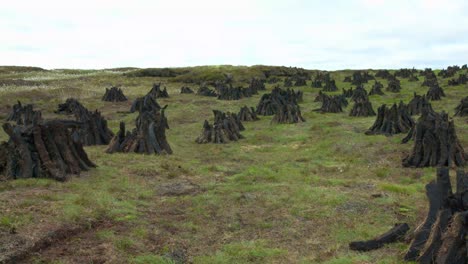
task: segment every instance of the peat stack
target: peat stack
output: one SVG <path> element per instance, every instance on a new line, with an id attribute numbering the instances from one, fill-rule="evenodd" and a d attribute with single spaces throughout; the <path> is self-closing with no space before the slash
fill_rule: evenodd
<path id="1" fill-rule="evenodd" d="M 448 81 L 448 85 L 453 86 L 460 85 L 468 83 L 468 78 L 467 74 L 460 74 L 458 78 L 456 79 L 452 79 Z"/>
<path id="2" fill-rule="evenodd" d="M 127 99 L 120 88 L 114 87 L 109 88 L 111 89 L 106 88 L 106 91 L 102 98 L 102 101 L 113 102 L 120 102 L 127 101 Z"/>
<path id="3" fill-rule="evenodd" d="M 342 88 L 342 95 L 346 97 L 347 98 L 349 98 L 353 96 L 353 89 L 351 86 L 351 88 L 347 90 L 344 88 Z"/>
<path id="4" fill-rule="evenodd" d="M 172 150 L 166 138 L 165 130 L 169 128 L 167 120 L 165 116 L 165 110 L 167 106 L 163 108 L 140 112 L 136 120 L 136 128 L 131 132 L 126 132 L 125 127 L 125 123 L 121 122 L 119 131 L 112 139 L 106 151 L 108 153 L 122 152 L 127 153 L 131 152 L 135 153 L 150 154 L 173 154 Z"/>
<path id="5" fill-rule="evenodd" d="M 351 81 L 353 85 L 358 85 L 358 86 L 368 82 L 370 80 L 374 79 L 368 72 L 364 72 L 358 71 L 356 72 L 354 72 L 352 76 L 352 81 Z"/>
<path id="6" fill-rule="evenodd" d="M 367 92 L 362 85 L 359 85 L 353 92 L 351 99 L 354 101 L 361 101 L 368 100 L 368 96 Z"/>
<path id="7" fill-rule="evenodd" d="M 350 116 L 363 117 L 371 116 L 375 116 L 376 114 L 372 107 L 372 105 L 367 94 L 362 92 L 359 93 L 359 95 L 356 95 L 356 91 L 359 89 L 356 89 L 354 94 L 353 95 L 355 103 L 352 108 L 350 112 Z"/>
<path id="8" fill-rule="evenodd" d="M 318 112 L 325 113 L 336 113 L 343 112 L 343 106 L 344 108 L 347 104 L 347 100 L 343 95 L 339 96 L 331 96 L 324 94 L 323 94 L 321 99 L 322 105 L 319 109 L 317 109 L 313 110 Z M 343 98 L 345 102 L 346 100 L 346 103 L 343 102 Z"/>
<path id="9" fill-rule="evenodd" d="M 299 76 L 295 78 L 294 86 L 298 87 L 299 86 L 305 86 L 307 85 L 306 80 L 307 80 L 306 77 Z"/>
<path id="10" fill-rule="evenodd" d="M 86 146 L 97 145 L 107 145 L 114 135 L 112 131 L 107 127 L 107 121 L 101 114 L 98 110 L 93 111 L 95 112 L 90 111 L 84 107 L 81 103 L 75 99 L 69 97 L 64 104 L 59 104 L 57 113 L 73 114 L 75 118 L 81 125 L 73 127 L 71 131 L 72 136 L 73 140 L 82 144 Z"/>
<path id="11" fill-rule="evenodd" d="M 209 143 L 222 144 L 237 140 L 244 138 L 239 132 L 244 129 L 241 121 L 237 118 L 235 114 L 225 113 L 217 110 L 213 110 L 214 116 L 214 124 L 212 125 L 205 119 L 201 135 L 196 139 L 196 143 L 202 144 Z"/>
<path id="12" fill-rule="evenodd" d="M 155 84 L 157 83 L 154 83 L 151 90 L 148 93 L 149 95 L 155 99 L 160 98 L 169 98 L 169 95 L 165 86 L 164 89 L 161 89 L 161 83 Z"/>
<path id="13" fill-rule="evenodd" d="M 439 85 L 438 82 L 437 78 L 434 73 L 434 75 L 430 75 L 426 76 L 424 82 L 423 80 L 422 86 L 426 86 L 429 87 Z"/>
<path id="14" fill-rule="evenodd" d="M 393 104 L 393 106 L 389 108 L 384 104 L 378 108 L 377 118 L 374 124 L 364 133 L 367 135 L 371 135 L 382 134 L 388 136 L 401 133 L 406 133 L 414 126 L 415 122 L 409 114 L 405 105 L 401 102 L 397 107 L 397 104 Z"/>
<path id="15" fill-rule="evenodd" d="M 286 78 L 285 78 L 284 82 L 284 86 L 287 87 L 291 87 L 293 86 L 293 82 L 292 78 L 288 77 Z"/>
<path id="16" fill-rule="evenodd" d="M 275 84 L 281 81 L 281 79 L 279 77 L 275 76 L 271 76 L 267 79 L 267 83 L 270 84 Z"/>
<path id="17" fill-rule="evenodd" d="M 394 75 L 396 77 L 406 78 L 405 79 L 412 77 L 410 76 L 414 75 L 412 74 L 418 72 L 413 68 L 414 69 L 412 69 L 404 68 L 397 70 Z"/>
<path id="18" fill-rule="evenodd" d="M 192 94 L 195 92 L 189 87 L 184 86 L 180 88 L 182 89 L 181 90 L 180 93 L 183 94 Z"/>
<path id="19" fill-rule="evenodd" d="M 305 122 L 305 120 L 302 116 L 300 109 L 300 107 L 297 103 L 291 102 L 287 102 L 286 104 L 278 105 L 277 106 L 277 110 L 271 122 L 271 123 L 280 124 L 280 123 L 285 124 L 290 124 L 294 123 Z"/>
<path id="20" fill-rule="evenodd" d="M 419 81 L 419 78 L 415 75 L 412 74 L 408 79 L 409 82 L 415 82 Z"/>
<path id="21" fill-rule="evenodd" d="M 251 82 L 250 83 L 249 88 L 252 92 L 252 94 L 257 94 L 259 90 L 260 91 L 266 90 L 265 84 L 263 83 L 265 82 L 258 78 L 252 78 Z"/>
<path id="22" fill-rule="evenodd" d="M 420 72 L 420 76 L 425 76 L 423 77 L 431 79 L 433 78 L 437 78 L 437 77 L 434 72 L 431 68 L 428 68 L 424 69 L 424 70 Z"/>
<path id="23" fill-rule="evenodd" d="M 418 115 L 422 113 L 423 109 L 427 107 L 431 109 L 432 109 L 430 102 L 427 99 L 425 95 L 418 95 L 415 93 L 414 92 L 414 96 L 407 106 L 409 114 L 412 115 Z"/>
<path id="24" fill-rule="evenodd" d="M 350 82 L 351 84 L 352 80 L 352 76 L 345 76 L 344 80 L 342 81 L 345 82 Z"/>
<path id="25" fill-rule="evenodd" d="M 392 77 L 391 73 L 387 70 L 378 70 L 375 75 L 375 77 L 386 79 L 388 79 L 391 75 Z"/>
<path id="26" fill-rule="evenodd" d="M 15 179 L 32 178 L 52 178 L 56 180 L 63 181 L 67 180 L 72 175 L 78 175 L 81 171 L 85 171 L 96 166 L 89 159 L 81 144 L 73 140 L 69 131 L 70 128 L 75 128 L 81 124 L 75 121 L 57 120 L 53 120 L 38 124 L 23 126 L 13 126 L 8 123 L 4 124 L 3 128 L 10 138 L 8 142 L 3 143 L 0 158 L 0 174 L 4 174 L 9 178 Z"/>
<path id="27" fill-rule="evenodd" d="M 449 120 L 448 115 L 444 112 L 438 113 L 428 108 L 424 108 L 421 116 L 414 127 L 409 131 L 407 136 L 403 139 L 403 143 L 407 143 L 410 139 L 414 139 L 414 146 L 410 153 L 402 162 L 404 167 L 425 167 L 450 166 L 454 165 L 462 168 L 466 162 L 466 155 L 457 137 L 453 120 Z"/>
<path id="28" fill-rule="evenodd" d="M 205 85 L 201 85 L 199 89 L 198 89 L 196 94 L 199 95 L 203 96 L 216 97 L 217 95 L 217 93 L 213 90 L 209 88 L 209 87 Z"/>
<path id="29" fill-rule="evenodd" d="M 319 91 L 318 95 L 315 97 L 314 102 L 323 102 L 323 98 L 328 95 L 326 95 L 326 94 L 321 91 Z"/>
<path id="30" fill-rule="evenodd" d="M 437 178 L 426 185 L 426 194 L 429 204 L 429 208 L 426 219 L 415 229 L 410 246 L 404 257 L 405 261 L 415 261 L 419 263 L 438 263 L 442 264 L 463 263 L 468 263 L 466 234 L 468 234 L 468 174 L 461 169 L 457 170 L 455 192 L 453 192 L 449 174 L 449 168 L 445 167 L 437 168 Z"/>
<path id="31" fill-rule="evenodd" d="M 240 121 L 255 121 L 259 120 L 259 119 L 255 110 L 253 107 L 249 107 L 245 106 L 241 108 L 237 116 Z"/>
<path id="32" fill-rule="evenodd" d="M 284 90 L 276 86 L 271 93 L 267 93 L 262 96 L 257 106 L 257 111 L 256 109 L 257 114 L 266 116 L 269 115 L 274 115 L 277 111 L 279 106 L 285 105 L 289 103 L 296 104 L 302 101 L 303 95 L 302 91 L 295 91 L 291 89 Z"/>
<path id="33" fill-rule="evenodd" d="M 464 117 L 464 116 L 468 116 L 468 96 L 464 98 L 463 98 L 460 103 L 455 109 L 455 116 Z"/>
<path id="34" fill-rule="evenodd" d="M 319 78 L 315 78 L 312 82 L 312 87 L 315 88 L 322 88 L 322 82 Z"/>
<path id="35" fill-rule="evenodd" d="M 148 94 L 143 97 L 137 98 L 132 104 L 130 111 L 132 113 L 137 112 L 150 111 L 157 110 L 161 109 L 160 105 L 157 102 L 151 95 Z"/>
<path id="36" fill-rule="evenodd" d="M 426 95 L 427 99 L 434 101 L 439 100 L 441 100 L 441 97 L 445 97 L 445 94 L 442 88 L 438 85 L 434 85 L 430 87 Z"/>
<path id="37" fill-rule="evenodd" d="M 460 67 L 455 65 L 456 66 L 450 66 L 445 69 L 441 70 L 438 74 L 438 76 L 441 76 L 443 78 L 449 78 L 454 76 L 460 69 Z"/>
<path id="38" fill-rule="evenodd" d="M 334 80 L 329 77 L 325 80 L 325 84 L 322 90 L 328 92 L 333 92 L 338 90 L 338 89 L 336 85 L 335 80 Z"/>
<path id="39" fill-rule="evenodd" d="M 22 105 L 20 101 L 18 101 L 17 104 L 13 105 L 12 111 L 7 118 L 7 121 L 13 121 L 17 123 L 19 125 L 27 125 L 36 124 L 42 121 L 42 115 L 41 111 L 37 110 L 33 110 L 33 106 L 32 104 L 28 104 L 24 106 Z"/>
<path id="40" fill-rule="evenodd" d="M 234 87 L 231 85 L 221 85 L 217 87 L 217 98 L 220 100 L 239 100 L 246 97 L 250 97 L 254 94 L 252 90 L 248 88 L 238 87 Z"/>
<path id="41" fill-rule="evenodd" d="M 382 90 L 384 86 L 383 85 L 383 84 L 378 81 L 375 81 L 375 82 L 369 93 L 369 95 L 384 95 L 384 92 Z"/>
<path id="42" fill-rule="evenodd" d="M 401 88 L 400 83 L 400 81 L 396 79 L 391 79 L 388 83 L 386 90 L 387 91 L 391 92 L 396 93 L 400 92 Z"/>

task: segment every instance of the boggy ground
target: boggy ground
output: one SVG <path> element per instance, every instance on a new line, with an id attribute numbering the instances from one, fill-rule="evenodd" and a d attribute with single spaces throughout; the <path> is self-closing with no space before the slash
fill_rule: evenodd
<path id="1" fill-rule="evenodd" d="M 321 105 L 312 101 L 319 90 L 308 86 L 294 88 L 304 91 L 304 102 L 300 104 L 306 123 L 286 125 L 270 125 L 271 117 L 262 117 L 258 122 L 245 122 L 244 140 L 224 145 L 198 145 L 194 141 L 199 134 L 205 119 L 212 120 L 212 109 L 238 112 L 241 106 L 255 106 L 262 94 L 237 101 L 220 101 L 213 98 L 178 93 L 184 84 L 169 78 L 123 76 L 132 69 L 94 71 L 64 70 L 45 71 L 27 69 L 1 72 L 0 79 L 5 84 L 0 87 L 0 123 L 4 122 L 9 109 L 18 99 L 25 103 L 34 103 L 47 119 L 57 117 L 52 111 L 68 97 L 76 97 L 89 109 L 99 109 L 108 120 L 112 130 L 116 133 L 120 120 L 126 121 L 128 129 L 133 128 L 136 115 L 127 113 L 132 100 L 150 90 L 152 83 L 162 81 L 168 88 L 171 98 L 158 100 L 161 105 L 169 104 L 166 112 L 170 127 L 166 134 L 175 154 L 169 156 L 154 156 L 131 154 L 104 154 L 105 146 L 86 147 L 89 156 L 99 167 L 63 183 L 45 179 L 31 179 L 0 182 L 0 261 L 16 253 L 16 263 L 315 263 L 400 263 L 408 244 L 396 243 L 375 251 L 360 254 L 349 250 L 348 243 L 353 240 L 367 239 L 386 231 L 397 222 L 408 222 L 413 229 L 424 218 L 428 206 L 423 186 L 435 177 L 435 168 L 417 169 L 403 168 L 400 162 L 413 146 L 399 144 L 403 136 L 367 136 L 363 133 L 373 124 L 375 117 L 357 118 L 348 116 L 352 103 L 340 114 L 322 114 L 312 111 Z M 428 90 L 418 82 L 408 82 L 403 78 L 401 93 L 369 97 L 375 110 L 383 103 L 408 102 L 415 91 L 421 94 Z M 447 79 L 439 79 L 448 97 L 432 103 L 436 111 L 446 110 L 452 116 L 455 107 L 468 90 L 467 86 L 447 86 Z M 102 102 L 100 98 L 109 85 L 120 85 L 130 101 L 121 103 Z M 455 118 L 457 134 L 463 146 L 468 146 L 468 123 L 466 118 Z M 351 71 L 332 72 L 340 90 L 351 85 L 342 81 Z M 0 139 L 5 141 L 8 137 L 1 130 Z M 373 81 L 366 85 L 368 92 Z M 187 85 L 196 90 L 198 85 Z"/>

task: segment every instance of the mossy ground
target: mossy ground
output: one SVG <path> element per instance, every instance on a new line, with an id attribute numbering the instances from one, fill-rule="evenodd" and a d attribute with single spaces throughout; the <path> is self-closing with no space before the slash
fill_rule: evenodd
<path id="1" fill-rule="evenodd" d="M 414 228 L 424 217 L 428 207 L 423 187 L 435 177 L 435 168 L 415 169 L 403 168 L 400 161 L 411 149 L 411 144 L 399 144 L 403 135 L 389 137 L 364 135 L 376 117 L 360 118 L 348 116 L 352 103 L 340 114 L 322 114 L 311 111 L 321 106 L 313 101 L 319 90 L 308 86 L 294 88 L 304 91 L 304 102 L 300 104 L 306 123 L 286 125 L 270 125 L 271 117 L 262 117 L 258 122 L 246 122 L 245 139 L 225 145 L 198 145 L 194 141 L 200 132 L 205 119 L 212 120 L 212 109 L 237 112 L 242 105 L 255 106 L 261 95 L 236 101 L 223 101 L 191 94 L 179 94 L 182 78 L 129 77 L 124 74 L 133 69 L 117 70 L 96 71 L 67 70 L 2 72 L 0 80 L 19 79 L 34 82 L 34 85 L 13 85 L 0 87 L 0 123 L 4 122 L 10 106 L 18 100 L 36 105 L 46 118 L 54 118 L 57 105 L 69 97 L 78 98 L 88 109 L 99 109 L 108 120 L 112 130 L 116 132 L 120 121 L 124 120 L 129 128 L 133 127 L 136 114 L 127 114 L 132 100 L 145 94 L 154 82 L 162 82 L 168 89 L 171 98 L 158 100 L 161 105 L 168 104 L 167 115 L 170 128 L 166 134 L 175 154 L 169 156 L 154 156 L 131 154 L 104 154 L 105 146 L 86 147 L 89 156 L 99 167 L 63 183 L 45 179 L 31 179 L 0 182 L 0 230 L 32 235 L 64 223 L 82 223 L 88 221 L 104 221 L 108 224 L 65 241 L 34 256 L 30 261 L 67 263 L 76 261 L 93 262 L 93 255 L 119 263 L 172 263 L 171 252 L 185 251 L 190 261 L 198 263 L 400 263 L 407 244 L 396 243 L 379 250 L 361 254 L 349 250 L 348 243 L 353 240 L 368 239 L 388 230 L 396 222 L 407 222 Z M 409 102 L 415 92 L 422 94 L 428 90 L 418 82 L 410 83 L 403 79 L 401 93 L 370 97 L 375 110 L 383 103 Z M 186 179 L 201 186 L 203 191 L 195 195 L 166 197 L 156 194 L 159 185 Z M 455 107 L 468 90 L 467 86 L 447 86 L 447 79 L 440 79 L 447 97 L 432 104 L 436 111 L 446 110 L 452 116 Z M 121 103 L 102 102 L 100 98 L 109 85 L 120 85 L 130 101 Z M 464 147 L 468 145 L 468 123 L 466 118 L 454 118 L 459 139 Z M 351 85 L 342 81 L 349 71 L 332 72 L 340 90 Z M 0 141 L 8 137 L 1 131 Z M 67 254 L 66 247 L 76 249 Z M 372 198 L 372 194 L 382 194 L 377 198 Z M 195 91 L 198 86 L 189 84 Z M 370 90 L 371 82 L 365 86 Z"/>

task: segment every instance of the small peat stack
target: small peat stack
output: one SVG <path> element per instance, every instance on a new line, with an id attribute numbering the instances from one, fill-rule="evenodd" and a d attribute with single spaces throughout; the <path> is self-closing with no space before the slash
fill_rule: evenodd
<path id="1" fill-rule="evenodd" d="M 406 133 L 414 126 L 415 122 L 409 114 L 405 105 L 401 102 L 397 107 L 397 104 L 393 104 L 393 106 L 389 108 L 384 104 L 378 108 L 377 118 L 374 124 L 364 133 L 367 135 L 371 135 L 382 134 L 387 136 L 391 136 L 395 134 Z"/>
<path id="2" fill-rule="evenodd" d="M 426 185 L 426 194 L 429 204 L 429 208 L 426 219 L 415 229 L 410 246 L 404 257 L 405 261 L 415 261 L 418 263 L 435 263 L 442 264 L 467 263 L 468 261 L 466 236 L 468 232 L 468 174 L 461 169 L 457 170 L 456 181 L 456 190 L 453 192 L 449 174 L 449 168 L 445 167 L 437 168 L 437 176 L 435 181 L 432 181 Z"/>
<path id="3" fill-rule="evenodd" d="M 181 90 L 180 93 L 183 94 L 192 94 L 195 92 L 189 87 L 184 86 L 180 88 L 182 89 Z"/>
<path id="4" fill-rule="evenodd" d="M 412 74 L 408 79 L 409 82 L 415 82 L 419 81 L 419 78 L 415 75 Z"/>
<path id="5" fill-rule="evenodd" d="M 13 105 L 12 111 L 7 118 L 7 121 L 13 121 L 17 123 L 19 125 L 27 125 L 36 124 L 42 121 L 42 115 L 41 111 L 37 110 L 33 110 L 33 106 L 32 104 L 28 104 L 23 106 L 19 100 L 17 104 Z"/>
<path id="6" fill-rule="evenodd" d="M 263 83 L 265 82 L 258 78 L 252 78 L 252 79 L 249 85 L 249 88 L 252 92 L 252 94 L 257 94 L 259 90 L 260 91 L 266 90 L 265 84 Z"/>
<path id="7" fill-rule="evenodd" d="M 165 112 L 166 105 L 163 109 L 155 109 L 148 111 L 144 111 L 140 112 L 136 120 L 136 128 L 131 132 L 126 132 L 125 127 L 125 123 L 121 122 L 119 131 L 112 139 L 106 151 L 108 153 L 123 152 L 127 153 L 158 154 L 173 154 L 172 150 L 166 138 L 165 130 L 169 128 Z"/>
<path id="8" fill-rule="evenodd" d="M 52 178 L 59 181 L 65 181 L 72 175 L 78 175 L 81 171 L 85 171 L 96 166 L 89 159 L 81 144 L 73 140 L 69 131 L 70 128 L 75 128 L 81 124 L 75 121 L 57 120 L 53 120 L 38 124 L 23 126 L 13 126 L 7 123 L 3 125 L 3 128 L 10 138 L 9 142 L 1 144 L 3 149 L 0 156 L 0 162 L 5 165 L 0 167 L 0 174 L 4 174 L 9 178 L 15 179 L 34 178 Z"/>
<path id="9" fill-rule="evenodd" d="M 359 85 L 353 92 L 351 99 L 354 101 L 361 101 L 368 100 L 368 96 L 367 92 L 362 85 Z"/>
<path id="10" fill-rule="evenodd" d="M 448 85 L 453 86 L 460 85 L 468 83 L 468 78 L 467 74 L 460 74 L 457 79 L 452 79 L 448 81 Z"/>
<path id="11" fill-rule="evenodd" d="M 401 88 L 400 83 L 400 81 L 396 79 L 391 79 L 390 81 L 389 79 L 388 85 L 386 89 L 386 91 L 393 92 L 391 93 L 396 93 L 400 92 Z"/>
<path id="12" fill-rule="evenodd" d="M 321 98 L 322 106 L 318 109 L 313 110 L 318 112 L 325 113 L 338 113 L 343 112 L 343 107 L 345 107 L 348 103 L 346 99 L 343 95 L 339 96 L 331 96 L 324 94 L 322 94 L 322 100 Z"/>
<path id="13" fill-rule="evenodd" d="M 100 112 L 96 110 L 93 112 L 88 110 L 80 103 L 76 99 L 70 98 L 63 104 L 59 104 L 57 113 L 73 114 L 75 118 L 81 125 L 76 127 L 72 128 L 71 132 L 73 140 L 82 144 L 86 146 L 97 145 L 107 145 L 114 135 L 112 131 L 108 128 L 107 124 L 107 120 L 102 116 Z"/>
<path id="14" fill-rule="evenodd" d="M 196 94 L 201 96 L 216 97 L 217 95 L 217 93 L 213 90 L 208 87 L 209 86 L 203 85 L 198 89 Z"/>
<path id="15" fill-rule="evenodd" d="M 344 80 L 342 81 L 345 82 L 350 82 L 351 84 L 352 80 L 352 76 L 345 76 Z"/>
<path id="16" fill-rule="evenodd" d="M 386 79 L 390 78 L 390 76 L 392 76 L 390 72 L 387 70 L 378 70 L 375 75 L 375 77 Z"/>
<path id="17" fill-rule="evenodd" d="M 468 96 L 464 98 L 463 98 L 460 103 L 455 109 L 455 116 L 463 117 L 468 116 Z"/>
<path id="18" fill-rule="evenodd" d="M 227 86 L 225 85 L 221 85 L 217 87 L 217 98 L 220 100 L 239 100 L 243 98 L 250 97 L 254 94 L 252 90 L 248 88 L 238 87 L 232 87 L 232 85 Z"/>
<path id="19" fill-rule="evenodd" d="M 426 86 L 429 87 L 433 86 L 437 86 L 439 85 L 438 82 L 437 77 L 434 75 L 428 75 L 427 77 L 426 75 L 424 82 L 423 80 L 422 86 Z"/>
<path id="20" fill-rule="evenodd" d="M 278 124 L 290 124 L 294 123 L 305 122 L 305 120 L 302 116 L 300 109 L 300 107 L 297 103 L 293 102 L 288 102 L 285 104 L 281 105 L 277 105 L 277 110 L 271 122 L 271 123 Z"/>
<path id="21" fill-rule="evenodd" d="M 132 113 L 139 111 L 138 112 L 158 110 L 162 108 L 160 106 L 157 102 L 151 95 L 148 94 L 143 97 L 137 98 L 132 104 L 130 111 Z"/>
<path id="22" fill-rule="evenodd" d="M 414 96 L 407 106 L 409 114 L 412 115 L 417 115 L 421 114 L 424 108 L 428 108 L 432 109 L 430 102 L 427 99 L 425 95 L 418 95 L 415 93 L 414 92 Z"/>
<path id="23" fill-rule="evenodd" d="M 443 78 L 449 78 L 454 76 L 460 69 L 460 67 L 456 65 L 454 66 L 450 66 L 445 69 L 441 70 L 438 74 L 438 76 L 441 76 Z"/>
<path id="24" fill-rule="evenodd" d="M 306 77 L 300 76 L 299 76 L 295 78 L 294 86 L 298 87 L 299 86 L 305 86 L 307 85 L 306 81 L 307 81 Z"/>
<path id="25" fill-rule="evenodd" d="M 240 121 L 255 121 L 259 120 L 259 119 L 255 110 L 253 107 L 249 107 L 245 106 L 241 108 L 237 116 Z"/>
<path id="26" fill-rule="evenodd" d="M 235 114 L 225 113 L 217 110 L 213 110 L 214 116 L 214 124 L 212 125 L 205 119 L 201 135 L 195 140 L 197 144 L 213 143 L 218 144 L 222 144 L 237 140 L 244 138 L 240 133 L 244 128 L 240 120 L 236 116 Z"/>
<path id="27" fill-rule="evenodd" d="M 372 107 L 372 105 L 367 95 L 363 97 L 362 96 L 356 97 L 356 98 L 355 102 L 350 112 L 350 116 L 361 117 L 375 116 L 376 114 Z"/>
<path id="28" fill-rule="evenodd" d="M 113 102 L 120 102 L 127 101 L 127 99 L 120 88 L 114 87 L 109 88 L 111 89 L 106 88 L 106 91 L 102 98 L 102 101 Z"/>
<path id="29" fill-rule="evenodd" d="M 312 82 L 311 86 L 314 88 L 322 88 L 322 81 L 319 76 L 316 76 L 316 78 L 312 80 Z"/>
<path id="30" fill-rule="evenodd" d="M 414 139 L 414 146 L 409 155 L 403 159 L 402 163 L 404 167 L 421 167 L 454 166 L 463 167 L 466 163 L 467 158 L 463 148 L 460 143 L 457 137 L 453 120 L 449 120 L 448 115 L 444 112 L 438 113 L 429 108 L 424 108 L 421 116 L 414 127 L 409 131 L 407 136 L 403 139 L 403 143 L 407 143 L 410 139 Z"/>
<path id="31" fill-rule="evenodd" d="M 442 88 L 438 85 L 433 85 L 432 87 L 431 85 L 426 95 L 427 99 L 434 101 L 439 100 L 441 100 L 441 97 L 445 97 L 445 94 Z"/>
<path id="32" fill-rule="evenodd" d="M 351 86 L 351 88 L 347 90 L 344 88 L 342 88 L 342 95 L 347 98 L 349 98 L 353 96 L 353 89 Z"/>
<path id="33" fill-rule="evenodd" d="M 374 79 L 374 77 L 367 72 L 366 72 L 356 71 L 358 72 L 354 72 L 352 76 L 352 81 L 350 82 L 354 85 L 358 85 L 358 86 L 368 82 L 370 80 Z"/>
<path id="34" fill-rule="evenodd" d="M 384 92 L 382 90 L 384 87 L 382 83 L 378 81 L 375 81 L 375 82 L 369 93 L 369 95 L 384 95 Z"/>
<path id="35" fill-rule="evenodd" d="M 267 78 L 267 83 L 270 84 L 275 84 L 281 81 L 281 79 L 279 77 L 275 76 L 271 76 Z"/>
<path id="36" fill-rule="evenodd" d="M 321 91 L 319 91 L 318 95 L 315 97 L 314 102 L 323 102 L 323 98 L 328 95 L 326 95 L 326 94 Z"/>
<path id="37" fill-rule="evenodd" d="M 322 90 L 327 92 L 331 92 L 338 91 L 338 89 L 336 85 L 335 80 L 331 79 L 328 74 L 327 77 L 325 80 L 325 84 Z"/>
<path id="38" fill-rule="evenodd" d="M 292 87 L 293 85 L 293 79 L 289 77 L 288 77 L 286 78 L 285 78 L 284 82 L 284 86 L 287 87 Z"/>
<path id="39" fill-rule="evenodd" d="M 161 89 L 161 83 L 155 84 L 157 83 L 154 83 L 151 90 L 148 92 L 148 96 L 149 95 L 155 99 L 160 98 L 169 98 L 169 95 L 165 86 L 164 89 Z"/>

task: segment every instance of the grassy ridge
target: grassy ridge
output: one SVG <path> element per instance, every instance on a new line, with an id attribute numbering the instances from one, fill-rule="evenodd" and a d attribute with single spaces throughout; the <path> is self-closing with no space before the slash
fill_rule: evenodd
<path id="1" fill-rule="evenodd" d="M 367 239 L 387 230 L 396 222 L 408 222 L 413 228 L 424 217 L 427 207 L 423 186 L 435 177 L 435 168 L 407 169 L 401 167 L 401 160 L 412 146 L 399 143 L 404 134 L 392 137 L 364 135 L 365 130 L 371 126 L 375 118 L 353 118 L 348 116 L 352 103 L 340 114 L 322 114 L 311 111 L 321 105 L 312 101 L 319 90 L 306 86 L 296 88 L 304 91 L 304 101 L 300 106 L 307 122 L 295 125 L 270 125 L 271 117 L 262 117 L 260 121 L 245 123 L 244 140 L 226 145 L 199 145 L 194 143 L 206 118 L 212 120 L 212 109 L 237 112 L 242 105 L 255 106 L 261 95 L 237 101 L 220 101 L 213 98 L 178 93 L 185 80 L 200 81 L 229 71 L 239 83 L 266 71 L 260 67 L 208 66 L 193 69 L 188 73 L 174 77 L 129 77 L 127 73 L 134 71 L 83 71 L 65 70 L 9 73 L 0 78 L 40 81 L 40 86 L 8 86 L 0 88 L 0 123 L 4 122 L 9 107 L 18 99 L 25 103 L 33 103 L 49 118 L 54 118 L 53 110 L 69 96 L 77 97 L 89 109 L 100 109 L 108 119 L 112 130 L 117 131 L 119 122 L 123 120 L 132 128 L 136 114 L 119 113 L 129 109 L 130 102 L 115 104 L 99 101 L 107 86 L 120 84 L 130 101 L 146 93 L 154 82 L 163 82 L 167 87 L 171 98 L 159 100 L 161 105 L 168 104 L 167 114 L 170 128 L 166 134 L 175 153 L 171 156 L 153 156 L 126 154 L 104 154 L 105 146 L 87 147 L 87 153 L 100 167 L 66 183 L 59 183 L 45 179 L 34 179 L 0 182 L 0 211 L 5 212 L 0 219 L 0 230 L 14 230 L 20 234 L 32 232 L 49 223 L 83 222 L 89 219 L 101 219 L 113 223 L 82 238 L 82 243 L 68 242 L 64 245 L 82 249 L 81 254 L 91 253 L 83 244 L 91 241 L 106 246 L 105 257 L 115 256 L 124 262 L 141 263 L 171 263 L 170 253 L 179 250 L 186 251 L 193 262 L 201 263 L 399 263 L 407 244 L 399 243 L 365 254 L 349 251 L 347 244 L 354 239 Z M 428 89 L 421 86 L 422 80 L 412 84 L 403 79 L 401 93 L 370 97 L 375 111 L 382 103 L 409 102 L 414 92 L 425 93 Z M 156 191 L 160 185 L 188 179 L 201 186 L 204 191 L 192 196 L 170 197 L 159 196 Z M 455 107 L 467 90 L 466 86 L 449 87 L 444 79 L 441 83 L 448 97 L 433 103 L 435 111 L 445 110 L 452 116 Z M 468 146 L 468 124 L 466 118 L 454 118 L 458 135 L 463 146 Z M 339 88 L 349 88 L 350 84 L 341 82 L 349 72 L 331 72 Z M 57 257 L 53 252 L 45 252 L 37 258 L 49 261 Z M 8 139 L 2 130 L 0 140 Z M 59 256 L 66 262 L 71 256 Z M 372 199 L 371 194 L 382 194 Z"/>

